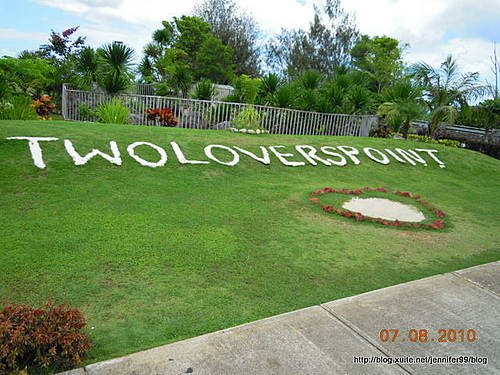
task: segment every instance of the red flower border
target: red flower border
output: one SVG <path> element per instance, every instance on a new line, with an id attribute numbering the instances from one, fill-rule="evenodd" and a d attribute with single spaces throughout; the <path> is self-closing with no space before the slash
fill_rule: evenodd
<path id="1" fill-rule="evenodd" d="M 330 188 L 325 188 L 311 192 L 312 197 L 309 198 L 311 203 L 319 205 L 326 212 L 333 212 L 345 217 L 354 219 L 357 221 L 367 221 L 381 224 L 387 226 L 394 227 L 407 228 L 442 229 L 446 226 L 442 219 L 447 215 L 441 210 L 437 209 L 427 201 L 423 200 L 420 195 L 413 195 L 409 192 L 400 192 L 402 191 L 391 192 L 383 188 L 376 188 L 364 187 L 366 188 L 351 190 L 345 189 L 337 190 Z M 322 205 L 317 197 L 327 193 L 332 193 L 352 195 L 361 195 L 367 191 L 372 191 L 381 192 L 389 194 L 393 194 L 413 199 L 420 204 L 424 206 L 435 214 L 437 218 L 432 224 L 426 224 L 393 220 L 395 221 L 366 216 L 358 212 L 342 209 L 337 209 L 330 205 Z"/>

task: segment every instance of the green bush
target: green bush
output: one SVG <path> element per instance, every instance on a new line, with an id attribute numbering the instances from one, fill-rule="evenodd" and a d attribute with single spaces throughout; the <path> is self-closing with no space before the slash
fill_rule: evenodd
<path id="1" fill-rule="evenodd" d="M 97 118 L 96 111 L 91 109 L 86 103 L 81 103 L 78 107 L 79 112 L 82 119 L 86 121 L 90 121 L 93 122 L 97 120 Z"/>
<path id="2" fill-rule="evenodd" d="M 435 140 L 428 136 L 412 134 L 408 135 L 408 140 L 410 140 L 428 143 L 436 144 L 440 144 L 451 147 L 460 147 L 460 142 L 456 140 L 445 139 L 441 139 Z"/>
<path id="3" fill-rule="evenodd" d="M 194 88 L 194 90 L 192 94 L 191 95 L 192 98 L 198 100 L 212 100 L 216 92 L 214 84 L 209 80 L 208 79 L 204 79 L 199 82 Z"/>
<path id="4" fill-rule="evenodd" d="M 456 140 L 446 139 L 439 139 L 430 143 L 435 143 L 440 144 L 451 147 L 460 147 L 460 142 Z"/>
<path id="5" fill-rule="evenodd" d="M 103 103 L 99 105 L 96 111 L 96 115 L 99 120 L 99 122 L 111 124 L 128 124 L 130 117 L 130 112 L 128 108 L 122 104 L 120 100 L 115 98 L 111 102 L 107 103 Z"/>
<path id="6" fill-rule="evenodd" d="M 91 343 L 87 335 L 81 332 L 87 324 L 80 310 L 63 305 L 54 306 L 51 301 L 38 309 L 19 304 L 6 304 L 0 314 L 0 374 L 13 374 L 32 369 L 49 369 L 57 371 L 67 369 L 79 364 L 90 349 Z"/>
<path id="7" fill-rule="evenodd" d="M 372 130 L 371 135 L 372 136 L 378 138 L 388 138 L 391 136 L 392 132 L 392 131 L 388 126 L 384 125 L 382 125 Z"/>
<path id="8" fill-rule="evenodd" d="M 236 127 L 241 128 L 253 129 L 254 128 L 259 128 L 260 122 L 262 118 L 261 114 L 251 105 L 244 109 L 236 115 L 232 122 Z"/>
<path id="9" fill-rule="evenodd" d="M 488 142 L 481 140 L 474 140 L 462 139 L 463 143 L 464 143 L 466 148 L 472 150 L 477 151 L 497 159 L 500 159 L 500 142 Z"/>
<path id="10" fill-rule="evenodd" d="M 0 120 L 31 120 L 36 118 L 32 108 L 29 105 L 29 101 L 22 98 L 12 98 L 8 100 L 0 100 Z"/>

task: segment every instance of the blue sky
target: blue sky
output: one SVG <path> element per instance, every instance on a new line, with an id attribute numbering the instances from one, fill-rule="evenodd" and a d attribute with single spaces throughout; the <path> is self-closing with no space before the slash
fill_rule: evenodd
<path id="1" fill-rule="evenodd" d="M 370 35 L 386 35 L 411 45 L 404 56 L 408 63 L 424 61 L 436 67 L 451 53 L 456 58 L 462 71 L 478 71 L 483 79 L 493 83 L 492 64 L 490 58 L 493 54 L 495 41 L 500 55 L 500 0 L 341 0 L 345 10 L 355 15 L 357 25 L 361 32 Z M 203 0 L 0 0 L 0 55 L 14 55 L 25 49 L 35 49 L 46 42 L 52 29 L 59 32 L 71 27 L 80 26 L 78 35 L 87 36 L 87 44 L 95 47 L 116 40 L 120 40 L 133 47 L 140 53 L 144 45 L 150 41 L 152 32 L 161 26 L 161 21 L 190 13 L 194 4 Z M 307 28 L 314 15 L 313 4 L 322 5 L 325 0 L 235 0 L 240 8 L 248 11 L 259 25 L 264 35 L 274 35 L 284 28 Z"/>

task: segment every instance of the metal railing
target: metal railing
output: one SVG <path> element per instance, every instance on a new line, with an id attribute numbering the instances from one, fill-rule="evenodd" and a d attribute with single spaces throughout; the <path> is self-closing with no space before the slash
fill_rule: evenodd
<path id="1" fill-rule="evenodd" d="M 94 92 L 70 89 L 69 84 L 63 84 L 62 109 L 64 119 L 71 121 L 96 121 L 92 114 L 99 105 L 106 103 L 117 97 L 121 100 L 122 104 L 129 108 L 131 113 L 130 124 L 160 126 L 160 124 L 147 119 L 145 110 L 155 108 L 171 108 L 178 121 L 177 127 L 193 129 L 226 129 L 238 124 L 244 126 L 245 119 L 249 118 L 252 125 L 258 125 L 272 133 L 294 135 L 366 136 L 368 136 L 371 128 L 378 124 L 378 116 L 365 116 L 311 112 L 298 110 L 246 104 L 215 101 L 208 101 L 148 95 L 122 94 L 113 96 L 102 92 Z"/>

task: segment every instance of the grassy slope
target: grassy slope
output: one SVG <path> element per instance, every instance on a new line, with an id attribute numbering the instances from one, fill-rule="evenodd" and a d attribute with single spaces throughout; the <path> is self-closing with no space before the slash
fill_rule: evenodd
<path id="1" fill-rule="evenodd" d="M 0 234 L 0 299 L 39 305 L 50 299 L 60 302 L 68 302 L 84 311 L 97 346 L 93 351 L 93 361 L 100 360 L 183 339 L 261 318 L 391 285 L 500 259 L 498 233 L 500 205 L 498 194 L 500 190 L 499 161 L 471 151 L 392 140 L 332 137 L 253 135 L 224 132 L 55 122 L 0 122 Z M 244 156 L 235 168 L 213 163 L 209 165 L 179 165 L 168 144 L 172 141 L 179 143 L 189 159 L 206 160 L 202 149 L 209 144 L 235 145 L 257 152 L 260 145 L 347 145 L 359 148 L 435 148 L 448 167 L 440 169 L 436 163 L 415 167 L 394 162 L 387 166 L 372 162 L 364 155 L 360 166 L 330 167 L 323 166 L 285 167 L 274 158 L 269 167 Z M 309 192 L 325 187 L 355 189 L 366 186 L 406 191 L 421 195 L 448 214 L 448 229 L 441 231 L 410 231 L 356 222 L 326 213 L 308 201 Z M 75 166 L 63 147 L 62 139 L 71 139 L 80 153 L 89 152 L 91 148 L 109 149 L 109 140 L 117 141 L 123 157 L 123 166 L 114 166 L 98 156 L 83 166 Z M 170 156 L 166 167 L 152 168 L 141 166 L 127 155 L 125 146 L 136 141 L 147 141 L 164 147 Z M 57 136 L 61 141 L 42 143 L 47 168 L 43 171 L 34 166 L 25 141 L 4 140 L 10 136 Z M 142 147 L 136 153 L 152 160 L 158 156 Z"/>

